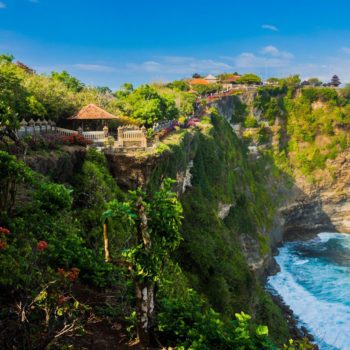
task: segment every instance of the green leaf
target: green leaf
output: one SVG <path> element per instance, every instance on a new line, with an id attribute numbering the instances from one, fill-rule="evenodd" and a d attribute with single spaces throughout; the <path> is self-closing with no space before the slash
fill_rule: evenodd
<path id="1" fill-rule="evenodd" d="M 259 325 L 256 329 L 256 334 L 259 336 L 267 336 L 269 331 L 268 332 L 268 327 L 263 325 Z"/>

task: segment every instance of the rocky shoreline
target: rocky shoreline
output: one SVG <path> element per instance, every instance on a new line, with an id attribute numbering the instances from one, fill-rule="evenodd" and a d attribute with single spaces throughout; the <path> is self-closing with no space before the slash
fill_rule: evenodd
<path id="1" fill-rule="evenodd" d="M 270 291 L 268 291 L 273 301 L 279 306 L 283 313 L 287 321 L 292 338 L 301 340 L 305 338 L 312 343 L 315 341 L 314 336 L 303 326 L 299 326 L 298 323 L 299 321 L 297 317 L 294 313 L 292 309 L 287 305 L 286 305 L 281 296 L 274 294 Z M 319 348 L 317 344 L 313 344 L 313 350 L 318 350 Z"/>
<path id="2" fill-rule="evenodd" d="M 315 338 L 304 326 L 300 326 L 298 318 L 294 313 L 292 309 L 284 302 L 283 298 L 274 291 L 267 289 L 266 290 L 270 295 L 275 304 L 279 306 L 283 313 L 288 325 L 290 333 L 293 339 L 300 339 L 298 340 L 306 339 L 312 343 L 313 343 L 313 350 L 318 350 L 319 348 L 317 344 L 314 344 Z M 266 285 L 267 279 L 270 276 L 276 275 L 280 271 L 280 267 L 276 261 L 274 257 L 270 260 L 268 271 L 264 284 Z M 285 241 L 307 240 L 311 239 L 315 237 L 317 233 L 308 233 L 305 235 L 301 235 L 289 236 Z M 278 247 L 275 247 L 274 255 L 278 255 Z M 282 241 L 279 245 L 280 246 L 284 245 Z"/>

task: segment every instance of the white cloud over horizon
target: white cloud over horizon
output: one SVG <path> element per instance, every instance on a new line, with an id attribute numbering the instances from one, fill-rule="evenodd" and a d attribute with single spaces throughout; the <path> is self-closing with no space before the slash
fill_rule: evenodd
<path id="1" fill-rule="evenodd" d="M 132 71 L 139 72 L 151 73 L 172 74 L 179 74 L 186 76 L 191 75 L 196 72 L 203 73 L 212 73 L 217 74 L 221 72 L 232 68 L 230 64 L 212 59 L 198 59 L 193 57 L 179 56 L 163 56 L 154 60 L 146 61 L 139 63 L 127 63 L 126 68 Z"/>
<path id="2" fill-rule="evenodd" d="M 263 29 L 266 29 L 272 31 L 278 32 L 279 30 L 276 26 L 269 24 L 264 24 L 260 27 Z"/>
<path id="3" fill-rule="evenodd" d="M 208 74 L 217 74 L 236 71 L 242 74 L 250 72 L 260 75 L 264 79 L 272 76 L 283 77 L 294 74 L 299 74 L 303 80 L 312 77 L 317 77 L 327 83 L 333 74 L 337 74 L 344 83 L 350 82 L 350 52 L 341 47 L 333 51 L 333 56 L 306 58 L 300 55 L 296 56 L 288 51 L 272 45 L 267 45 L 254 51 L 248 51 L 229 56 L 206 57 L 202 58 L 190 56 L 150 56 L 145 60 L 125 62 L 120 61 L 108 62 L 103 61 L 72 63 L 68 62 L 60 65 L 49 65 L 33 66 L 39 73 L 48 73 L 53 70 L 57 71 L 66 70 L 86 83 L 100 85 L 106 85 L 117 86 L 126 81 L 132 82 L 136 85 L 159 80 L 164 82 L 191 77 L 193 73 Z"/>
<path id="4" fill-rule="evenodd" d="M 282 51 L 277 48 L 277 47 L 270 45 L 266 46 L 261 50 L 261 53 L 265 55 L 269 55 L 273 57 L 276 57 L 284 59 L 293 59 L 294 57 L 295 56 L 291 53 L 286 51 Z"/>

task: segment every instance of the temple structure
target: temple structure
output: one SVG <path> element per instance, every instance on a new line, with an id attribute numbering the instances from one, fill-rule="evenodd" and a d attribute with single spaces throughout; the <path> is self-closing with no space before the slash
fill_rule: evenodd
<path id="1" fill-rule="evenodd" d="M 68 120 L 73 121 L 76 127 L 80 127 L 84 130 L 96 130 L 96 128 L 101 129 L 108 124 L 108 121 L 115 120 L 124 121 L 125 118 L 115 116 L 106 111 L 99 107 L 94 104 L 90 103 L 90 104 L 80 110 L 78 113 L 71 117 L 67 118 Z"/>

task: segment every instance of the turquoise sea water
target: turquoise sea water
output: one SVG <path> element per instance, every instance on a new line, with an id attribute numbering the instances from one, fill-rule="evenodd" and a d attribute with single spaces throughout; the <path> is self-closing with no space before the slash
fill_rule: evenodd
<path id="1" fill-rule="evenodd" d="M 286 304 L 290 306 L 299 320 L 300 324 L 305 326 L 314 336 L 321 350 L 350 350 L 350 235 L 338 233 L 319 233 L 317 237 L 307 241 L 287 242 L 280 248 L 276 259 L 282 270 L 276 275 L 268 278 L 267 287 L 280 295 Z"/>

